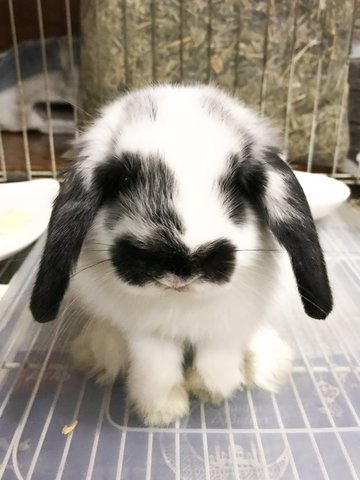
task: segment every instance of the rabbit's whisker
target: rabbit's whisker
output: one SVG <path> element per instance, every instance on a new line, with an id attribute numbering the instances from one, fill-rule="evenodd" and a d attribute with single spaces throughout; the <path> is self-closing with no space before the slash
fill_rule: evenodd
<path id="1" fill-rule="evenodd" d="M 77 275 L 83 272 L 84 271 L 92 268 L 99 265 L 110 261 L 110 259 L 105 259 L 100 261 L 84 267 L 80 270 L 76 271 L 72 276 L 71 278 L 72 278 Z"/>

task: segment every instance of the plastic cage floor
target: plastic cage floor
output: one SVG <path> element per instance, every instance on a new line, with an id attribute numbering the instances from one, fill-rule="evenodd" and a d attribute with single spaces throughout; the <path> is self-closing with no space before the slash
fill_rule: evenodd
<path id="1" fill-rule="evenodd" d="M 327 321 L 320 322 L 306 318 L 300 309 L 284 311 L 277 327 L 293 347 L 295 356 L 293 375 L 276 396 L 262 391 L 239 392 L 234 398 L 218 407 L 193 402 L 190 415 L 169 428 L 146 429 L 128 409 L 123 384 L 119 383 L 110 388 L 99 388 L 95 383 L 72 371 L 66 351 L 66 340 L 57 323 L 40 325 L 33 322 L 26 306 L 41 245 L 35 247 L 11 282 L 10 287 L 0 305 L 0 478 L 7 480 L 21 479 L 50 480 L 117 480 L 121 479 L 140 480 L 210 480 L 275 480 L 360 479 L 360 211 L 346 204 L 336 215 L 318 225 L 326 256 L 336 301 L 335 311 Z M 62 435 L 62 427 L 76 419 L 79 425 L 68 436 Z M 289 296 L 297 294 L 289 290 Z"/>

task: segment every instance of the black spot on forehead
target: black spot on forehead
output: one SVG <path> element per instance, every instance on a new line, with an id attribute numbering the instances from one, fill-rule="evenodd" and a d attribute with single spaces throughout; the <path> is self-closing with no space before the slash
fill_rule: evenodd
<path id="1" fill-rule="evenodd" d="M 148 118 L 154 121 L 156 120 L 158 108 L 156 98 L 149 92 L 135 92 L 130 95 L 127 99 L 124 106 L 124 110 L 126 115 L 126 121 L 135 121 L 142 117 Z"/>
<path id="2" fill-rule="evenodd" d="M 126 152 L 120 156 L 111 158 L 95 169 L 94 180 L 96 187 L 102 191 L 103 205 L 107 213 L 106 218 L 107 227 L 112 228 L 122 217 L 127 216 L 150 225 L 172 231 L 183 233 L 184 228 L 174 206 L 175 181 L 173 172 L 167 167 L 160 157 L 154 156 L 143 157 L 138 154 Z"/>
<path id="3" fill-rule="evenodd" d="M 202 97 L 202 106 L 208 114 L 218 116 L 220 120 L 225 121 L 230 119 L 230 113 L 222 101 L 215 95 L 211 92 L 206 92 Z"/>

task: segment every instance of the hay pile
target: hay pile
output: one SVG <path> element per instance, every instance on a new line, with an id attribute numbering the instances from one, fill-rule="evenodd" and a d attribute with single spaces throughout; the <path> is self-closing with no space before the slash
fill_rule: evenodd
<path id="1" fill-rule="evenodd" d="M 348 54 L 355 0 L 217 0 L 82 0 L 82 101 L 84 109 L 92 113 L 101 105 L 124 91 L 155 82 L 215 82 L 271 118 L 284 133 L 284 148 L 292 162 L 329 165 L 335 160 L 341 162 L 348 150 L 347 97 Z"/>

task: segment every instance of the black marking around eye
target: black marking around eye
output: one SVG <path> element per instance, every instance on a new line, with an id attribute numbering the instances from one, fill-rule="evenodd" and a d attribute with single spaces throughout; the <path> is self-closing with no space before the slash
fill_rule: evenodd
<path id="1" fill-rule="evenodd" d="M 128 153 L 124 153 L 121 157 L 113 157 L 101 164 L 95 169 L 94 180 L 97 189 L 101 190 L 103 203 L 107 203 L 112 201 L 118 197 L 120 193 L 124 195 L 128 194 L 134 190 L 139 182 L 142 174 L 142 167 L 140 158 L 136 155 Z"/>
<path id="2" fill-rule="evenodd" d="M 258 211 L 260 211 L 264 197 L 267 183 L 267 179 L 264 164 L 252 158 L 252 148 L 249 142 L 243 149 L 241 154 L 234 154 L 229 157 L 227 171 L 220 179 L 219 186 L 221 195 L 223 199 L 225 206 L 228 210 L 231 219 L 236 223 L 240 223 L 245 219 L 247 205 L 253 206 Z"/>
<path id="3" fill-rule="evenodd" d="M 97 189 L 101 189 L 103 202 L 106 213 L 106 224 L 111 229 L 123 216 L 129 216 L 139 221 L 143 220 L 146 224 L 182 233 L 184 228 L 180 219 L 175 210 L 173 199 L 176 186 L 173 174 L 160 158 L 155 157 L 143 158 L 139 155 L 125 152 L 119 157 L 112 157 L 106 162 L 98 166 L 95 171 L 94 180 Z"/>
<path id="4" fill-rule="evenodd" d="M 173 238 L 164 239 L 159 237 L 148 242 L 140 242 L 135 238 L 128 235 L 117 240 L 111 250 L 111 260 L 119 277 L 126 282 L 133 285 L 141 286 L 149 282 L 159 279 L 168 274 L 176 275 L 179 279 L 188 279 L 192 277 L 199 277 L 205 281 L 221 284 L 229 281 L 235 268 L 235 248 L 229 241 L 222 239 L 204 245 L 192 254 L 182 242 Z"/>
<path id="5" fill-rule="evenodd" d="M 228 163 L 228 170 L 219 181 L 220 193 L 223 198 L 223 202 L 229 213 L 230 217 L 234 222 L 239 223 L 244 219 L 246 204 L 241 184 L 239 181 L 239 167 L 237 157 L 234 155 L 229 158 Z"/>

